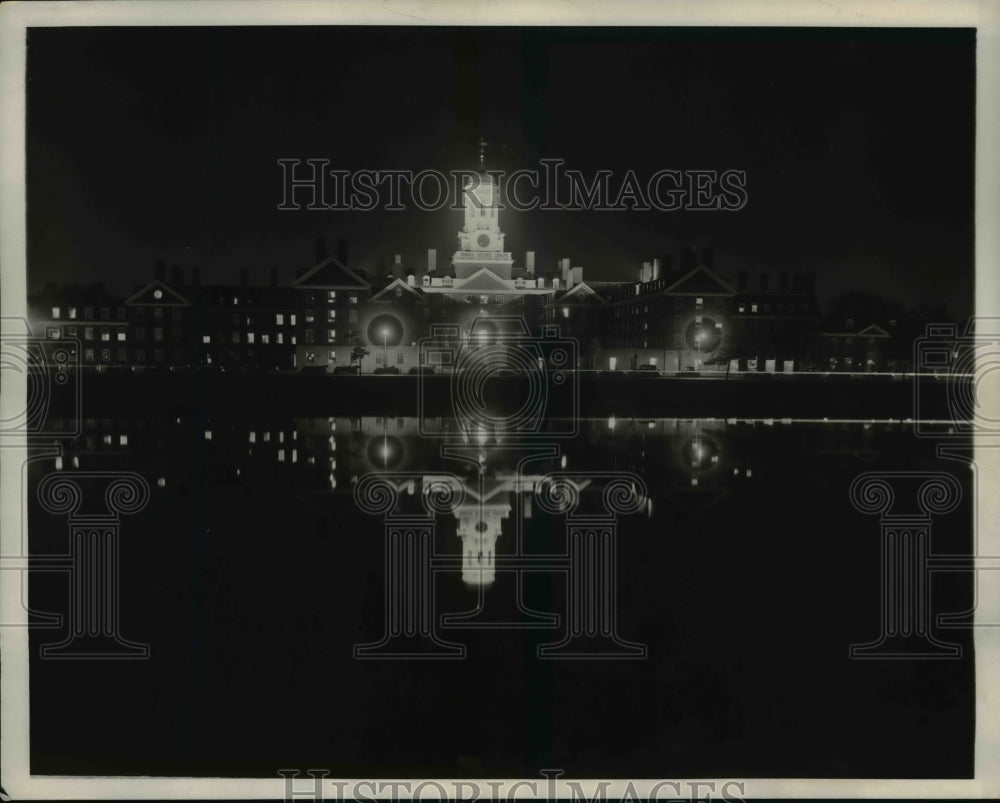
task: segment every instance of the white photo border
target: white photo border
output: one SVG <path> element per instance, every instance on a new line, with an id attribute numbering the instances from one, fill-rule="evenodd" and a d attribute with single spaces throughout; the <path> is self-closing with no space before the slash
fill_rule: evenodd
<path id="1" fill-rule="evenodd" d="M 25 76 L 27 28 L 38 26 L 441 25 L 693 26 L 974 27 L 977 31 L 975 254 L 976 266 L 976 316 L 1000 317 L 1000 12 L 997 0 L 914 0 L 904 3 L 888 0 L 736 0 L 610 3 L 592 0 L 545 4 L 532 0 L 471 0 L 462 4 L 441 0 L 384 0 L 380 3 L 255 0 L 112 0 L 108 2 L 17 2 L 0 5 L 0 313 L 5 321 L 26 318 Z M 0 627 L 0 782 L 11 799 L 281 798 L 285 794 L 285 779 L 62 777 L 30 775 L 27 615 L 20 603 L 21 583 L 0 583 L 0 622 L 23 620 L 24 626 Z M 744 779 L 746 798 L 994 798 L 1000 795 L 1000 627 L 975 627 L 976 699 L 975 778 L 967 780 L 848 779 Z M 0 451 L 0 561 L 19 555 L 26 508 L 20 468 L 27 455 L 27 444 L 5 444 Z M 1000 555 L 1000 494 L 980 494 L 976 517 L 980 555 Z M 977 620 L 995 621 L 1000 611 L 1000 572 L 979 572 Z M 979 438 L 975 448 L 981 487 L 991 487 L 1000 480 L 1000 449 L 987 449 Z M 24 408 L 27 386 L 23 377 L 5 377 L 0 400 L 0 419 Z M 608 779 L 607 800 L 624 795 L 630 779 Z M 632 791 L 644 797 L 659 780 L 631 779 Z M 599 782 L 583 780 L 578 788 L 591 797 Z M 558 796 L 571 796 L 564 777 L 555 782 Z M 732 779 L 683 779 L 683 783 L 716 781 L 716 788 Z M 980 400 L 998 410 L 999 397 Z M 551 788 L 539 777 L 530 779 L 544 789 Z M 502 791 L 507 792 L 517 780 L 508 778 Z M 19 334 L 6 328 L 0 335 Z"/>

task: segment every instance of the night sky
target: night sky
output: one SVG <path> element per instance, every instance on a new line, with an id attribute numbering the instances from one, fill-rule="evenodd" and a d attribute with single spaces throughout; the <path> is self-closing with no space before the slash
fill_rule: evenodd
<path id="1" fill-rule="evenodd" d="M 203 282 L 236 282 L 242 266 L 261 284 L 274 267 L 286 281 L 313 262 L 315 237 L 349 238 L 351 264 L 374 273 L 397 252 L 413 267 L 423 268 L 427 248 L 437 248 L 439 265 L 456 249 L 460 212 L 278 212 L 282 189 L 278 158 L 327 158 L 340 169 L 474 169 L 480 134 L 488 140 L 487 167 L 512 171 L 551 156 L 585 172 L 601 168 L 647 176 L 659 169 L 746 169 L 748 205 L 739 212 L 504 212 L 500 222 L 518 267 L 530 248 L 543 268 L 566 255 L 592 279 L 635 279 L 640 264 L 690 242 L 712 244 L 719 272 L 731 278 L 736 270 L 816 270 L 821 301 L 852 288 L 880 293 L 908 304 L 945 301 L 956 318 L 972 313 L 975 50 L 974 30 L 549 28 L 91 28 L 31 29 L 28 41 L 28 289 L 45 283 L 103 281 L 122 293 L 151 279 L 154 261 L 202 268 Z"/>

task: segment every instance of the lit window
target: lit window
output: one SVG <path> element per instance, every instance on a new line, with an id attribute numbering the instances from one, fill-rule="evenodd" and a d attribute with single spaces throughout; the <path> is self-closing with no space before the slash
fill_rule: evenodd
<path id="1" fill-rule="evenodd" d="M 203 344 L 210 344 L 211 342 L 211 336 L 209 335 L 203 335 L 203 336 L 202 340 Z"/>
<path id="2" fill-rule="evenodd" d="M 102 342 L 110 342 L 110 332 L 106 329 L 102 329 L 101 332 L 100 338 Z"/>
<path id="3" fill-rule="evenodd" d="M 758 305 L 755 303 L 751 305 L 751 312 L 755 314 L 758 310 Z"/>
<path id="4" fill-rule="evenodd" d="M 59 319 L 61 316 L 61 311 L 59 307 L 53 307 L 52 310 L 52 317 L 55 319 Z"/>
<path id="5" fill-rule="evenodd" d="M 336 299 L 336 292 L 335 290 L 332 290 L 328 291 L 328 300 L 331 301 L 335 301 Z M 353 304 L 353 299 L 352 302 Z"/>
<path id="6" fill-rule="evenodd" d="M 699 297 L 695 299 L 695 303 L 696 309 L 700 309 L 702 308 L 704 303 L 703 298 Z"/>
<path id="7" fill-rule="evenodd" d="M 279 344 L 283 344 L 283 333 L 279 332 L 276 337 L 277 337 L 277 343 Z M 267 343 L 267 335 L 265 335 L 264 338 L 264 342 Z"/>
<path id="8" fill-rule="evenodd" d="M 126 332 L 124 331 L 118 331 L 117 336 L 117 341 L 122 342 L 126 341 Z"/>
<path id="9" fill-rule="evenodd" d="M 269 334 L 267 333 L 263 333 L 261 338 L 262 344 L 267 345 L 270 343 Z M 278 333 L 278 342 L 281 342 L 281 337 L 282 337 L 281 333 Z"/>
<path id="10" fill-rule="evenodd" d="M 336 338 L 336 331 L 333 329 L 328 329 L 328 342 L 330 343 L 335 342 Z"/>
<path id="11" fill-rule="evenodd" d="M 332 308 L 328 310 L 328 321 L 332 322 L 336 320 L 336 309 Z"/>
<path id="12" fill-rule="evenodd" d="M 275 319 L 276 325 L 280 326 L 284 324 L 284 315 L 281 313 L 276 313 Z"/>
<path id="13" fill-rule="evenodd" d="M 738 312 L 743 313 L 746 311 L 746 305 L 744 304 L 739 304 L 738 308 Z"/>
<path id="14" fill-rule="evenodd" d="M 58 339 L 60 336 L 60 331 L 59 327 L 49 327 L 47 330 L 47 335 L 49 339 Z"/>
<path id="15" fill-rule="evenodd" d="M 563 306 L 562 311 L 563 318 L 568 318 L 569 316 L 569 309 L 568 307 L 564 307 Z"/>
<path id="16" fill-rule="evenodd" d="M 353 304 L 357 304 L 358 302 L 358 297 L 356 293 L 351 293 L 350 298 L 350 303 Z"/>
<path id="17" fill-rule="evenodd" d="M 294 326 L 295 324 L 296 326 L 296 315 L 291 313 L 290 318 L 290 325 Z"/>
<path id="18" fill-rule="evenodd" d="M 70 319 L 76 319 L 77 315 L 77 311 L 76 307 L 68 307 L 68 315 Z"/>
<path id="19" fill-rule="evenodd" d="M 254 344 L 255 342 L 255 333 L 251 332 L 250 331 L 247 335 L 247 343 L 250 344 Z"/>

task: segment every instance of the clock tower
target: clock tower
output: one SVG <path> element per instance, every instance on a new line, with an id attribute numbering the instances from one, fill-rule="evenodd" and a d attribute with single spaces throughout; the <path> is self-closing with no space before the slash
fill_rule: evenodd
<path id="1" fill-rule="evenodd" d="M 468 179 L 464 189 L 464 226 L 458 233 L 459 246 L 452 259 L 456 279 L 468 278 L 482 268 L 486 268 L 502 279 L 510 280 L 513 261 L 511 254 L 504 250 L 504 236 L 499 227 L 499 187 L 492 177 L 480 172 L 477 177 Z"/>

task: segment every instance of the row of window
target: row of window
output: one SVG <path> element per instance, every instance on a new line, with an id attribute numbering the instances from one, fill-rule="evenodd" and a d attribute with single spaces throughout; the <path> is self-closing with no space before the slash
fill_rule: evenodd
<path id="1" fill-rule="evenodd" d="M 83 360 L 85 364 L 104 363 L 111 363 L 114 356 L 118 363 L 125 364 L 129 362 L 128 352 L 125 348 L 114 351 L 110 349 L 95 349 L 89 348 L 84 350 Z M 133 362 L 137 364 L 143 364 L 147 362 L 147 352 L 143 349 L 135 349 Z M 164 349 L 155 349 L 152 353 L 153 363 L 164 363 L 165 353 Z M 181 363 L 184 357 L 181 350 L 175 349 L 172 353 L 172 359 L 174 363 Z"/>
<path id="2" fill-rule="evenodd" d="M 95 327 L 83 327 L 83 339 L 88 341 L 98 339 L 102 342 L 127 342 L 129 333 L 124 329 L 117 329 L 113 331 L 102 327 L 95 338 Z M 60 327 L 47 327 L 46 334 L 49 339 L 59 339 L 62 335 Z M 80 336 L 79 328 L 75 326 L 66 326 L 65 331 L 65 337 L 72 338 Z M 161 343 L 164 339 L 164 328 L 156 326 L 153 330 L 153 339 Z M 135 327 L 134 332 L 135 339 L 142 341 L 146 339 L 146 327 Z M 174 326 L 171 330 L 172 340 L 179 341 L 183 339 L 183 329 Z"/>
<path id="3" fill-rule="evenodd" d="M 258 343 L 258 333 L 252 332 L 247 332 L 245 338 L 247 344 L 254 345 Z M 271 345 L 271 333 L 260 333 L 259 342 L 262 345 Z M 243 338 L 241 332 L 231 332 L 230 339 L 233 344 L 240 344 Z M 285 340 L 284 333 L 278 331 L 274 336 L 274 343 L 278 345 L 285 345 Z M 202 344 L 209 345 L 213 343 L 213 336 L 207 334 L 202 336 Z M 217 344 L 225 341 L 225 335 L 220 333 L 215 340 Z M 295 335 L 291 335 L 289 341 L 291 345 L 296 345 L 297 339 Z"/>
<path id="4" fill-rule="evenodd" d="M 779 302 L 775 306 L 775 311 L 779 314 L 783 314 L 787 311 L 790 315 L 797 311 L 803 313 L 808 312 L 808 304 L 804 303 L 799 304 Z M 748 308 L 751 313 L 756 313 L 760 310 L 764 313 L 771 313 L 772 306 L 768 301 L 761 304 L 755 303 L 746 304 L 741 302 L 738 306 L 738 313 L 746 313 Z"/>
<path id="5" fill-rule="evenodd" d="M 99 320 L 104 321 L 111 321 L 111 308 L 102 306 L 99 310 Z M 115 311 L 116 321 L 123 322 L 127 320 L 127 308 L 118 306 Z M 74 306 L 67 306 L 66 311 L 66 320 L 78 320 L 78 308 Z M 183 320 L 183 309 L 175 306 L 172 310 L 172 319 L 176 322 Z M 53 320 L 63 320 L 63 309 L 58 306 L 54 306 L 51 311 Z M 164 308 L 160 306 L 152 307 L 154 319 L 159 320 L 164 319 Z M 83 320 L 94 320 L 94 307 L 85 307 L 83 311 Z M 134 307 L 135 320 L 140 320 L 144 318 L 146 310 L 144 307 Z"/>
<path id="6" fill-rule="evenodd" d="M 305 323 L 310 324 L 315 322 L 316 318 L 316 314 L 314 310 L 307 310 L 304 315 Z M 337 310 L 334 308 L 328 308 L 326 318 L 327 322 L 335 322 L 337 318 Z M 357 322 L 358 318 L 358 311 L 353 309 L 349 311 L 349 322 Z M 295 316 L 291 315 L 291 324 L 295 326 Z"/>
<path id="7" fill-rule="evenodd" d="M 325 295 L 326 301 L 330 303 L 336 303 L 338 299 L 337 292 L 336 290 L 328 290 Z M 358 292 L 350 292 L 348 295 L 348 300 L 350 304 L 354 305 L 358 304 L 359 300 Z M 306 296 L 306 303 L 314 303 L 317 299 L 317 293 L 313 291 L 307 291 Z M 344 298 L 341 295 L 341 300 Z"/>

